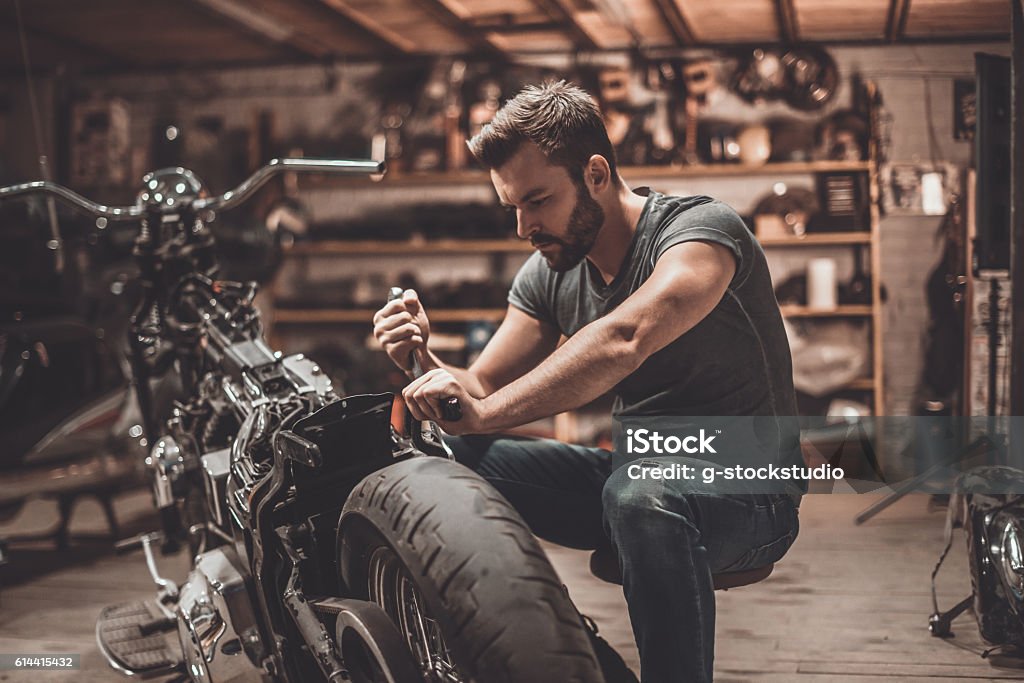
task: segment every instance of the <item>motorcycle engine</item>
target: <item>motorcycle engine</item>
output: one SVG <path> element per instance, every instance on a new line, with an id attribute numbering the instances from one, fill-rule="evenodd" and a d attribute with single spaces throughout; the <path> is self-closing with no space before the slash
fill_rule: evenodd
<path id="1" fill-rule="evenodd" d="M 259 680 L 264 672 L 261 663 L 266 655 L 255 617 L 251 589 L 246 580 L 247 573 L 234 550 L 227 545 L 199 554 L 185 584 L 181 587 L 177 613 L 179 637 L 188 675 L 197 683 L 213 681 L 223 683 Z"/>

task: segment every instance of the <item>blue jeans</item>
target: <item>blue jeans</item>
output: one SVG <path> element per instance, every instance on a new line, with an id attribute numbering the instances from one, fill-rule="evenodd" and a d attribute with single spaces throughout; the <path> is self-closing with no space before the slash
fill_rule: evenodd
<path id="1" fill-rule="evenodd" d="M 613 470 L 609 451 L 548 440 L 485 436 L 449 437 L 456 459 L 480 474 L 508 499 L 539 537 L 570 547 L 587 550 L 611 543 L 620 558 L 624 591 L 641 662 L 641 676 L 644 683 L 699 683 L 713 678 L 715 603 L 712 574 L 754 568 L 779 560 L 794 542 L 799 528 L 797 502 L 787 494 L 751 494 L 745 481 L 725 481 L 706 484 L 702 480 L 631 478 L 627 466 Z M 690 458 L 666 456 L 635 461 L 663 466 L 675 463 L 701 468 L 708 463 Z"/>

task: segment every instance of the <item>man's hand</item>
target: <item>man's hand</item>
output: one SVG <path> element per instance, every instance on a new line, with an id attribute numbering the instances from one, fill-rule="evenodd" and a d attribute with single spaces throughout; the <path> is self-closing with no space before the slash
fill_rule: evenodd
<path id="1" fill-rule="evenodd" d="M 410 353 L 416 353 L 422 368 L 426 369 L 434 365 L 427 353 L 427 343 L 430 332 L 429 321 L 415 291 L 407 288 L 402 296 L 389 302 L 373 316 L 373 334 L 391 359 L 397 366 L 406 371 L 411 371 Z"/>
<path id="2" fill-rule="evenodd" d="M 456 379 L 451 373 L 444 369 L 433 369 L 409 384 L 403 391 L 403 397 L 413 417 L 419 420 L 432 420 L 446 432 L 453 435 L 486 433 L 488 428 L 486 418 L 482 411 L 482 400 L 473 397 Z M 461 405 L 463 417 L 454 423 L 443 419 L 441 409 L 442 402 L 452 397 L 457 398 Z"/>

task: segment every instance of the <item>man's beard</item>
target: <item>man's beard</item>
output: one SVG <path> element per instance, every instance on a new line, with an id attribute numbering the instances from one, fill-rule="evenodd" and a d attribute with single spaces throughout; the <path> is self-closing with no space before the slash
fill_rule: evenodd
<path id="1" fill-rule="evenodd" d="M 578 189 L 577 200 L 569 219 L 567 227 L 568 236 L 564 239 L 543 233 L 534 234 L 531 238 L 531 243 L 536 247 L 548 244 L 555 244 L 561 247 L 551 253 L 542 253 L 550 268 L 556 272 L 566 272 L 580 263 L 592 249 L 605 218 L 604 210 L 599 203 L 591 197 L 585 186 Z"/>

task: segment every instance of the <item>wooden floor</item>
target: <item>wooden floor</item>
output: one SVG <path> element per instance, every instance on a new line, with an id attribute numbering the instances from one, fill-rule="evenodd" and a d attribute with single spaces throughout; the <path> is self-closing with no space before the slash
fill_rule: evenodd
<path id="1" fill-rule="evenodd" d="M 718 594 L 716 680 L 720 682 L 816 683 L 821 682 L 1024 680 L 1020 660 L 980 657 L 984 648 L 969 612 L 954 622 L 955 640 L 943 641 L 930 637 L 925 626 L 931 609 L 929 575 L 943 544 L 943 512 L 928 512 L 925 497 L 908 497 L 860 528 L 852 524 L 853 515 L 876 498 L 868 496 L 825 495 L 806 498 L 801 511 L 802 530 L 798 542 L 769 579 L 759 584 Z M 83 666 L 81 672 L 0 673 L 0 681 L 115 681 L 121 678 L 106 667 L 93 641 L 94 619 L 104 605 L 125 599 L 150 597 L 152 591 L 141 553 L 117 557 L 101 542 L 78 542 L 69 552 L 57 553 L 45 545 L 14 548 L 11 563 L 0 572 L 0 653 L 81 653 Z M 602 583 L 588 575 L 586 553 L 548 546 L 549 554 L 581 611 L 594 617 L 605 636 L 635 670 L 639 667 L 620 587 Z M 940 605 L 948 607 L 969 593 L 969 583 L 962 531 L 957 533 L 956 543 L 940 575 Z M 128 534 L 144 530 L 153 523 L 147 492 L 120 497 L 116 507 Z M 55 519 L 52 502 L 31 502 L 17 518 L 0 527 L 0 534 L 42 528 Z M 73 528 L 80 531 L 103 530 L 100 508 L 87 500 L 78 507 Z M 167 576 L 183 579 L 187 560 L 179 556 L 160 560 Z"/>

